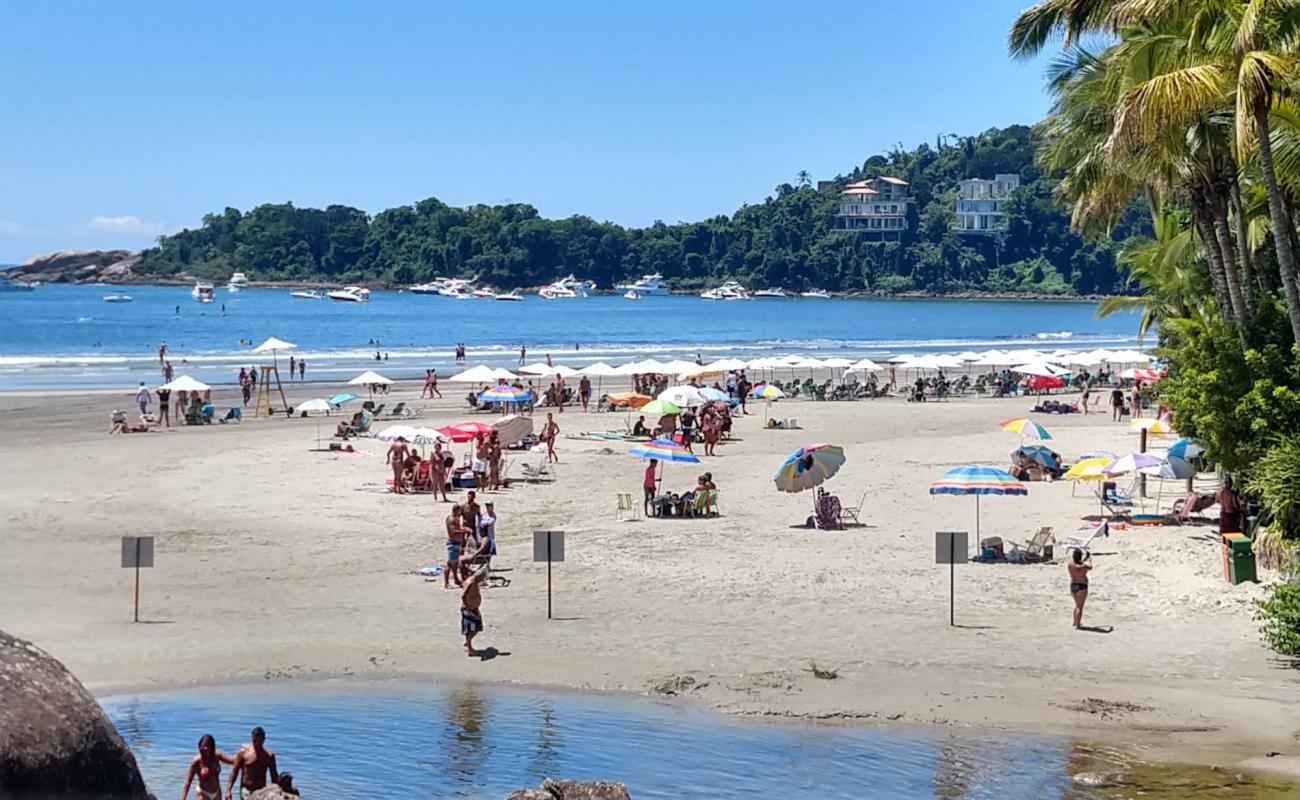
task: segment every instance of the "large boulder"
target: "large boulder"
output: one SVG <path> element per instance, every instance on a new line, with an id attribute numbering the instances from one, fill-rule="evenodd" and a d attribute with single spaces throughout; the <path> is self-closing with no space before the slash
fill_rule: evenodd
<path id="1" fill-rule="evenodd" d="M 93 697 L 61 663 L 32 644 L 0 631 L 0 798 L 58 798 L 68 800 L 144 800 L 150 798 L 133 755 Z"/>
<path id="2" fill-rule="evenodd" d="M 626 785 L 604 781 L 584 782 L 546 778 L 538 789 L 525 789 L 517 790 L 509 795 L 505 800 L 631 800 Z"/>
<path id="3" fill-rule="evenodd" d="M 133 277 L 133 269 L 139 259 L 138 255 L 126 250 L 69 249 L 34 256 L 22 264 L 3 271 L 6 277 L 29 282 L 64 283 L 94 282 L 101 280 L 111 280 L 115 282 L 127 282 Z"/>

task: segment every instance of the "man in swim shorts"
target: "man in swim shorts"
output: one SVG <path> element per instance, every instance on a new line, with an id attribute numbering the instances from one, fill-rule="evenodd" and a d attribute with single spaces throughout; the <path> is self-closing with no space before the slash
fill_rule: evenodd
<path id="1" fill-rule="evenodd" d="M 458 587 L 462 585 L 461 571 L 459 562 L 466 540 L 468 529 L 463 525 L 461 508 L 460 504 L 454 504 L 445 522 L 447 558 L 444 571 L 444 589 L 450 588 L 450 582 L 454 579 Z"/>
<path id="2" fill-rule="evenodd" d="M 235 756 L 227 783 L 226 794 L 227 800 L 231 800 L 236 776 L 241 774 L 240 785 L 240 799 L 245 800 L 254 792 L 268 785 L 267 775 L 269 771 L 271 783 L 278 782 L 278 772 L 274 753 L 264 747 L 265 731 L 259 726 L 251 730 L 251 742 L 242 746 Z"/>
<path id="3" fill-rule="evenodd" d="M 484 629 L 483 621 L 480 609 L 481 603 L 481 596 L 480 587 L 488 572 L 486 565 L 470 574 L 465 581 L 462 589 L 461 606 L 461 632 L 465 639 L 464 645 L 469 656 L 473 656 L 478 654 L 473 645 L 473 638 Z"/>

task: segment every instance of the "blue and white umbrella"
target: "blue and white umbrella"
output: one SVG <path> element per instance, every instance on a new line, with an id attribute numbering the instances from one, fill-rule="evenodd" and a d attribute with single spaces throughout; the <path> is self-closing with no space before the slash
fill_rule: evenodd
<path id="1" fill-rule="evenodd" d="M 1204 452 L 1203 448 L 1188 437 L 1183 437 L 1172 444 L 1166 451 L 1169 456 L 1178 458 L 1187 461 L 1191 461 L 1197 458 Z"/>

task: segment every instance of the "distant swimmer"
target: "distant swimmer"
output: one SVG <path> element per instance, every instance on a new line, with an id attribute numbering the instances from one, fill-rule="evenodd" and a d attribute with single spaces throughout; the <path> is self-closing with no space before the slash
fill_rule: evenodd
<path id="1" fill-rule="evenodd" d="M 164 363 L 167 351 L 167 345 L 165 341 L 160 343 L 158 350 L 158 354 L 160 366 Z"/>
<path id="2" fill-rule="evenodd" d="M 180 305 L 176 305 L 175 308 L 175 312 L 174 312 L 176 316 L 180 316 L 181 310 L 181 309 Z"/>

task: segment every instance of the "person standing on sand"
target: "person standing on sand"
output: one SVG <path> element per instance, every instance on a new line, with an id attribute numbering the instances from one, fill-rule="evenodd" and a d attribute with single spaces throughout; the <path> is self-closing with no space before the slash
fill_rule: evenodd
<path id="1" fill-rule="evenodd" d="M 1124 406 L 1124 400 L 1123 391 L 1117 387 L 1111 391 L 1112 421 L 1120 421 L 1121 417 L 1121 412 Z"/>
<path id="2" fill-rule="evenodd" d="M 644 496 L 643 503 L 644 516 L 648 517 L 652 516 L 651 509 L 654 502 L 657 490 L 657 482 L 656 469 L 658 464 L 657 460 L 652 458 L 645 469 L 643 481 L 643 492 Z"/>
<path id="3" fill-rule="evenodd" d="M 386 456 L 386 464 L 390 464 L 393 472 L 392 493 L 402 493 L 402 479 L 406 464 L 406 460 L 409 449 L 404 438 L 399 436 L 390 447 Z"/>
<path id="4" fill-rule="evenodd" d="M 436 502 L 439 493 L 441 493 L 444 502 L 450 502 L 446 491 L 447 479 L 445 463 L 445 454 L 442 449 L 441 441 L 434 444 L 434 450 L 430 457 L 430 472 L 433 485 L 433 494 Z"/>
<path id="5" fill-rule="evenodd" d="M 1229 475 L 1225 475 L 1222 486 L 1216 494 L 1216 498 L 1220 508 L 1220 534 L 1231 533 L 1239 533 L 1243 531 L 1243 527 L 1241 523 L 1241 506 L 1240 497 L 1233 484 L 1233 478 Z"/>
<path id="6" fill-rule="evenodd" d="M 261 726 L 252 728 L 251 743 L 243 745 L 236 755 L 232 763 L 232 770 L 227 782 L 226 796 L 227 800 L 232 800 L 236 776 L 242 774 L 240 782 L 240 796 L 242 800 L 268 784 L 267 775 L 269 771 L 271 783 L 278 782 L 278 772 L 274 753 L 264 747 L 265 732 Z"/>
<path id="7" fill-rule="evenodd" d="M 161 424 L 170 428 L 170 418 L 169 414 L 171 389 L 159 388 L 154 391 L 157 395 L 159 406 L 159 416 Z"/>
<path id="8" fill-rule="evenodd" d="M 1089 579 L 1088 574 L 1092 567 L 1090 561 L 1091 553 L 1085 554 L 1082 550 L 1074 549 L 1071 553 L 1071 559 L 1066 563 L 1070 579 L 1070 590 L 1074 601 L 1073 622 L 1073 627 L 1078 630 L 1081 626 L 1084 605 L 1088 595 Z"/>
<path id="9" fill-rule="evenodd" d="M 542 432 L 542 439 L 545 443 L 547 448 L 547 462 L 549 463 L 553 461 L 558 463 L 558 456 L 556 455 L 554 447 L 556 438 L 560 430 L 559 426 L 554 420 L 552 412 L 548 412 L 546 422 L 543 427 Z"/>
<path id="10" fill-rule="evenodd" d="M 524 365 L 526 358 L 526 346 L 521 344 L 519 358 L 519 364 L 520 366 Z"/>
<path id="11" fill-rule="evenodd" d="M 147 414 L 150 398 L 150 392 L 146 386 L 145 382 L 141 381 L 137 393 L 137 401 L 141 415 Z"/>
<path id="12" fill-rule="evenodd" d="M 590 381 L 588 376 L 584 374 L 581 378 L 579 384 L 579 394 L 584 413 L 588 411 L 588 407 L 592 392 Z"/>
<path id="13" fill-rule="evenodd" d="M 450 588 L 450 583 L 453 579 L 459 588 L 462 584 L 459 560 L 464 547 L 468 530 L 462 523 L 462 516 L 460 504 L 453 504 L 449 514 L 445 521 L 446 536 L 446 562 L 444 572 L 444 589 Z"/>
<path id="14" fill-rule="evenodd" d="M 296 370 L 296 359 L 292 354 L 289 358 L 289 366 L 288 370 L 290 383 L 294 381 Z"/>
<path id="15" fill-rule="evenodd" d="M 198 754 L 191 761 L 187 772 L 181 800 L 187 800 L 190 788 L 197 778 L 196 794 L 196 800 L 221 800 L 220 772 L 222 763 L 235 764 L 235 759 L 217 750 L 214 737 L 210 734 L 205 734 L 198 740 Z"/>
<path id="16" fill-rule="evenodd" d="M 438 378 L 437 369 L 435 368 L 430 370 L 429 377 L 430 400 L 435 396 L 439 399 L 443 398 L 438 387 Z"/>
<path id="17" fill-rule="evenodd" d="M 471 573 L 465 581 L 462 588 L 461 603 L 461 632 L 465 639 L 464 643 L 468 656 L 479 655 L 473 646 L 473 638 L 484 629 L 481 611 L 481 593 L 480 588 L 487 575 L 487 567 L 483 566 Z"/>
<path id="18" fill-rule="evenodd" d="M 305 359 L 299 359 L 298 365 L 299 377 L 299 383 L 305 382 L 305 374 L 306 364 Z"/>

